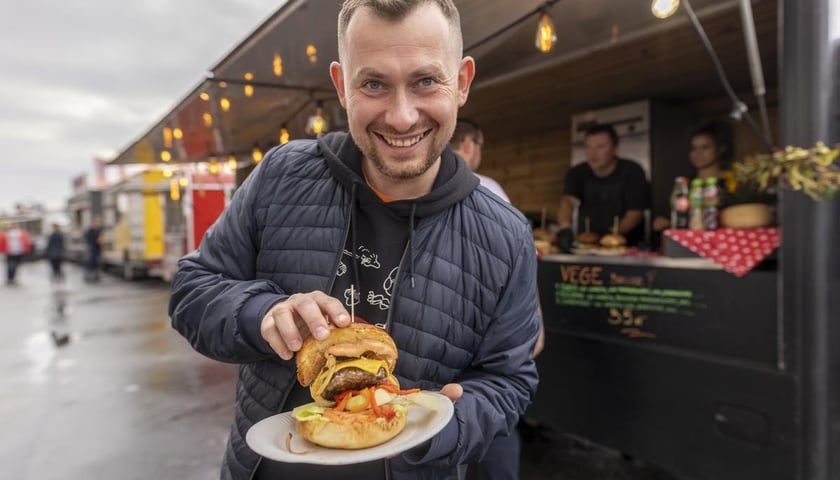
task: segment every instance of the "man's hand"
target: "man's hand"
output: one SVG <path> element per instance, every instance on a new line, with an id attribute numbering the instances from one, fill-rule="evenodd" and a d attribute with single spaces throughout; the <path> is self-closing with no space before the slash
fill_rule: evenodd
<path id="1" fill-rule="evenodd" d="M 454 383 L 444 385 L 441 389 L 439 393 L 447 397 L 454 403 L 463 395 L 463 388 L 460 384 Z"/>
<path id="2" fill-rule="evenodd" d="M 573 232 L 571 228 L 565 228 L 557 231 L 557 241 L 558 247 L 562 253 L 571 253 L 571 250 L 574 243 L 575 237 Z"/>
<path id="3" fill-rule="evenodd" d="M 326 338 L 329 334 L 328 325 L 333 324 L 339 327 L 347 326 L 351 319 L 344 306 L 340 301 L 320 291 L 292 295 L 284 301 L 273 306 L 262 319 L 261 326 L 261 334 L 275 352 L 285 360 L 289 360 L 300 348 L 304 339 L 311 334 L 320 340 Z"/>

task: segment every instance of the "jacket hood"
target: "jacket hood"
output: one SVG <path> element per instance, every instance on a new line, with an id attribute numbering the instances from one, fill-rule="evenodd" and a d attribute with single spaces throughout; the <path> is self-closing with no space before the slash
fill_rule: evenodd
<path id="1" fill-rule="evenodd" d="M 386 204 L 388 209 L 402 217 L 409 217 L 413 207 L 415 210 L 414 215 L 419 218 L 426 217 L 443 210 L 460 201 L 470 194 L 479 184 L 478 178 L 471 172 L 463 161 L 447 146 L 441 156 L 441 166 L 433 185 L 432 191 L 424 196 L 415 199 L 394 201 Z M 325 158 L 328 166 L 337 179 L 348 191 L 352 191 L 355 183 L 360 206 L 371 203 L 383 204 L 373 191 L 368 187 L 362 175 L 361 163 L 363 155 L 350 134 L 342 132 L 332 132 L 318 136 L 318 146 Z"/>

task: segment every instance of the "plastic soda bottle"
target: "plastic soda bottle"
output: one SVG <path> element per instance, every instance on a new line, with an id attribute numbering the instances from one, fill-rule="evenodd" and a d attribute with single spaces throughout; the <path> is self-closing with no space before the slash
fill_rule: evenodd
<path id="1" fill-rule="evenodd" d="M 672 228 L 679 229 L 686 229 L 689 225 L 689 216 L 690 206 L 689 202 L 688 179 L 685 177 L 676 177 L 671 197 L 671 222 Z"/>
<path id="2" fill-rule="evenodd" d="M 711 177 L 706 179 L 706 184 L 703 193 L 703 222 L 705 230 L 714 230 L 718 228 L 718 212 L 720 192 L 717 182 L 717 178 Z"/>
<path id="3" fill-rule="evenodd" d="M 703 180 L 699 178 L 692 179 L 689 197 L 690 206 L 689 221 L 689 228 L 693 230 L 704 230 L 703 211 L 703 201 L 704 195 Z"/>

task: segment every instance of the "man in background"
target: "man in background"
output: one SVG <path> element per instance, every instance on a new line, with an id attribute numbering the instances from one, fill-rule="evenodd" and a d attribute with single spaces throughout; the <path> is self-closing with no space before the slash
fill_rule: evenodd
<path id="1" fill-rule="evenodd" d="M 510 203 L 509 198 L 499 183 L 491 178 L 481 174 L 476 173 L 481 164 L 482 156 L 482 149 L 484 142 L 483 134 L 478 125 L 470 120 L 463 118 L 459 118 L 449 146 L 464 160 L 468 167 L 479 179 L 481 185 L 485 187 L 505 201 Z"/>
<path id="2" fill-rule="evenodd" d="M 599 124 L 588 128 L 584 136 L 586 162 L 572 167 L 565 178 L 565 189 L 558 211 L 558 246 L 565 252 L 570 251 L 575 237 L 572 228 L 573 209 L 578 206 L 578 233 L 585 231 L 585 221 L 589 220 L 590 230 L 602 236 L 612 232 L 616 217 L 618 221 L 618 233 L 626 237 L 628 246 L 634 246 L 644 239 L 644 210 L 649 208 L 649 190 L 644 171 L 638 163 L 617 157 L 618 137 L 612 126 Z"/>
<path id="3" fill-rule="evenodd" d="M 0 234 L 0 252 L 5 255 L 7 271 L 6 286 L 12 286 L 17 285 L 16 278 L 16 273 L 25 256 L 31 251 L 31 242 L 28 232 L 20 228 L 13 223 L 10 228 L 5 232 Z"/>
<path id="4" fill-rule="evenodd" d="M 51 267 L 51 281 L 54 283 L 61 283 L 64 279 L 62 268 L 62 264 L 65 251 L 64 242 L 64 237 L 59 224 L 53 224 L 53 230 L 49 236 L 46 249 L 46 255 Z"/>
<path id="5" fill-rule="evenodd" d="M 90 282 L 95 282 L 99 280 L 99 260 L 101 253 L 102 219 L 99 215 L 93 217 L 91 226 L 86 231 L 84 236 L 88 254 L 87 263 L 85 269 L 85 281 Z"/>

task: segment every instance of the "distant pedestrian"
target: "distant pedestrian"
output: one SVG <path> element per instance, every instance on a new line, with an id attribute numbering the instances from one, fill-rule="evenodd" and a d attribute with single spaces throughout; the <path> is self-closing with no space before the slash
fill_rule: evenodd
<path id="1" fill-rule="evenodd" d="M 53 283 L 61 283 L 64 279 L 64 275 L 62 269 L 62 264 L 65 252 L 64 237 L 59 224 L 53 224 L 53 230 L 49 236 L 46 251 L 46 255 L 51 267 L 51 279 Z"/>
<path id="2" fill-rule="evenodd" d="M 13 286 L 17 284 L 16 277 L 17 268 L 22 262 L 24 258 L 31 250 L 31 242 L 28 232 L 19 228 L 14 224 L 8 230 L 0 234 L 0 253 L 4 254 L 6 258 L 7 275 L 6 282 L 6 286 Z"/>
<path id="3" fill-rule="evenodd" d="M 99 280 L 99 260 L 101 253 L 102 221 L 101 216 L 98 215 L 93 218 L 91 225 L 86 231 L 84 236 L 88 254 L 87 263 L 85 269 L 85 280 L 89 282 L 94 282 Z"/>

